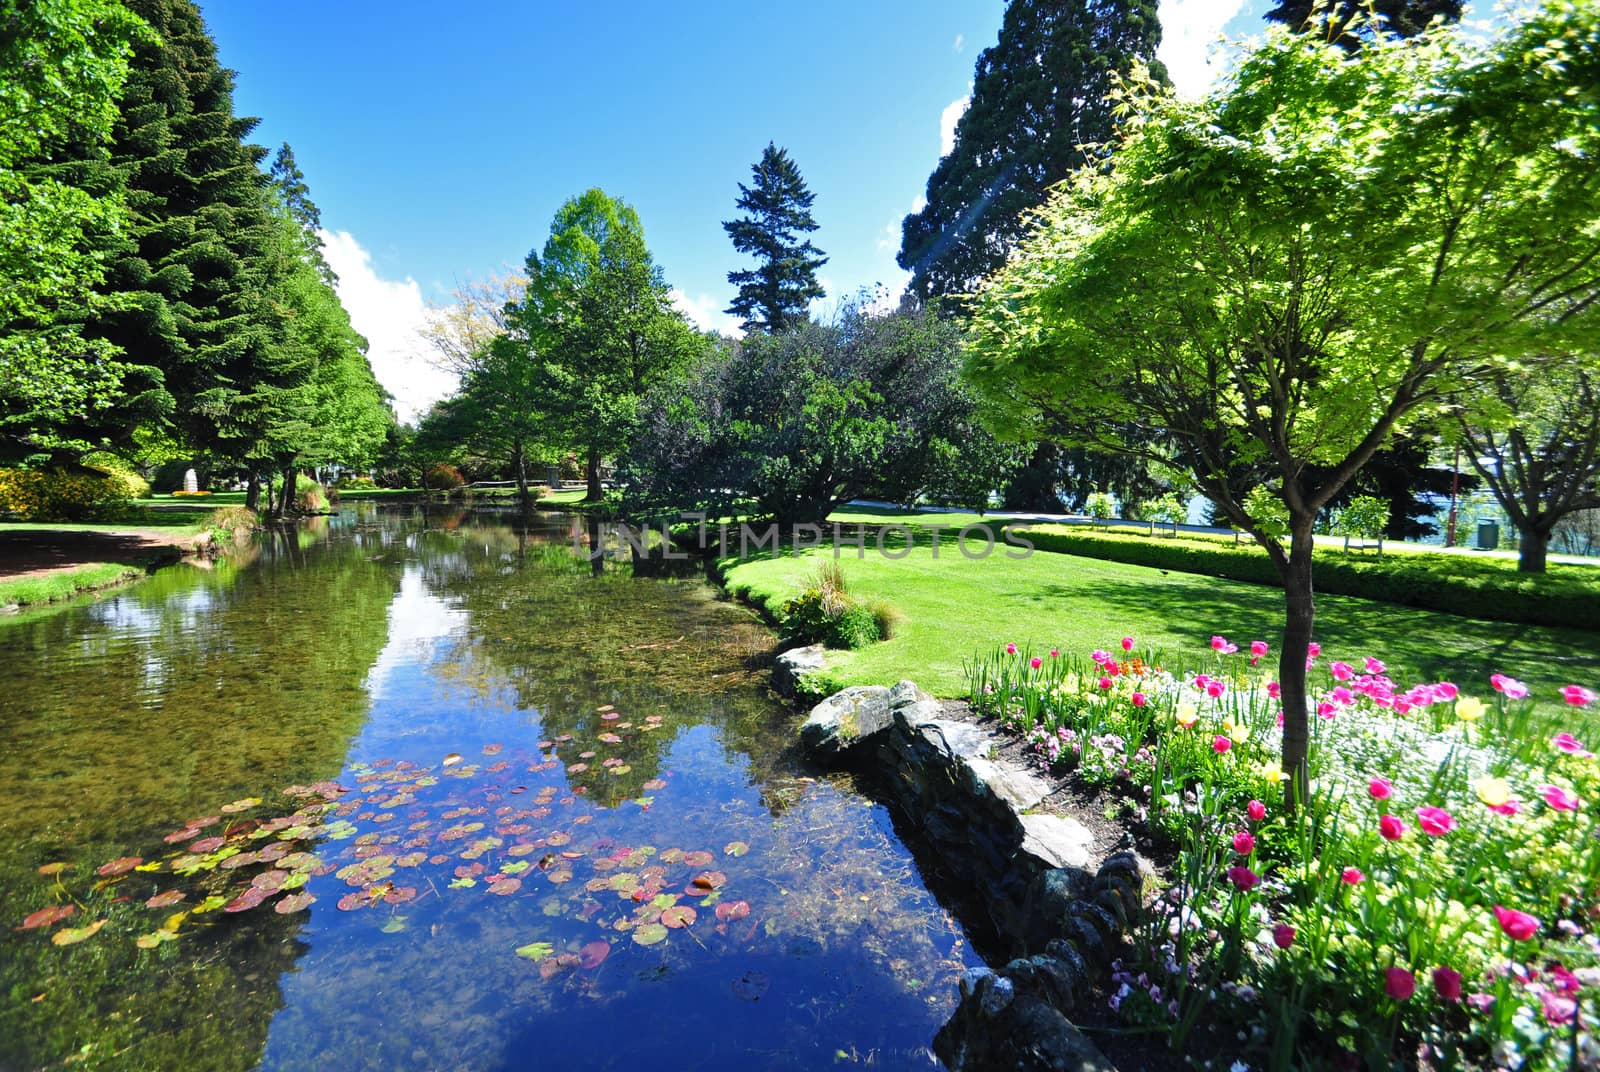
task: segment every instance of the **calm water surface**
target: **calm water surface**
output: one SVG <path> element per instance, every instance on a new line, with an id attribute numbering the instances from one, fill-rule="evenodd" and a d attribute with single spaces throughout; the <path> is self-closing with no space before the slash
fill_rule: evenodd
<path id="1" fill-rule="evenodd" d="M 795 716 L 767 700 L 753 668 L 765 640 L 758 626 L 699 581 L 636 578 L 621 564 L 596 573 L 571 551 L 575 520 L 364 507 L 267 540 L 236 564 L 176 568 L 101 601 L 0 625 L 0 1066 L 138 1069 L 387 1069 L 932 1067 L 926 1044 L 953 1007 L 955 974 L 976 962 L 958 926 L 928 891 L 885 813 L 838 780 L 806 776 L 786 756 Z"/>

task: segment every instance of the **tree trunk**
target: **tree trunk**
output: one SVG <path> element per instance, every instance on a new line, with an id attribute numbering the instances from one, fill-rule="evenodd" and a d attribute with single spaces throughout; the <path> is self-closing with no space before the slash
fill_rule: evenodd
<path id="1" fill-rule="evenodd" d="M 1551 532 L 1528 527 L 1520 530 L 1520 551 L 1518 565 L 1518 572 L 1535 573 L 1546 573 L 1548 548 Z"/>
<path id="2" fill-rule="evenodd" d="M 253 511 L 257 510 L 260 502 L 261 490 L 261 483 L 257 473 L 251 472 L 248 479 L 246 494 L 245 507 Z"/>
<path id="3" fill-rule="evenodd" d="M 520 508 L 525 513 L 531 509 L 531 504 L 526 471 L 525 457 L 521 439 L 516 439 L 513 444 L 513 460 L 516 476 Z"/>
<path id="4" fill-rule="evenodd" d="M 277 505 L 277 509 L 274 516 L 281 519 L 289 516 L 295 502 L 297 478 L 297 470 L 292 464 L 282 470 L 283 487 Z"/>
<path id="5" fill-rule="evenodd" d="M 584 502 L 598 502 L 604 499 L 604 490 L 601 484 L 600 471 L 601 456 L 598 448 L 591 448 L 588 453 L 587 462 L 587 492 Z"/>
<path id="6" fill-rule="evenodd" d="M 1309 796 L 1309 710 L 1307 662 L 1315 618 L 1312 578 L 1313 516 L 1295 520 L 1292 527 L 1290 553 L 1283 575 L 1286 603 L 1286 622 L 1279 663 L 1279 680 L 1284 721 L 1283 730 L 1282 768 L 1287 778 L 1285 785 L 1285 808 L 1292 813 Z"/>

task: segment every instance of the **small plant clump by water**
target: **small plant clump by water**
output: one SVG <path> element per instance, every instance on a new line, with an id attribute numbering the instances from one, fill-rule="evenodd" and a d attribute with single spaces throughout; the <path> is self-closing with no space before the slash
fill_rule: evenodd
<path id="1" fill-rule="evenodd" d="M 823 560 L 813 581 L 798 595 L 786 601 L 783 607 L 782 631 L 785 637 L 842 649 L 859 649 L 889 637 L 903 616 L 884 600 L 863 603 L 848 595 L 842 565 L 836 561 Z"/>
<path id="2" fill-rule="evenodd" d="M 1379 657 L 1326 661 L 1312 645 L 1314 728 L 1311 801 L 1291 816 L 1282 810 L 1278 687 L 1264 640 L 1243 650 L 1219 634 L 1201 670 L 1177 671 L 1129 638 L 1085 662 L 1008 645 L 968 664 L 971 703 L 1027 738 L 1042 766 L 1117 795 L 1126 813 L 1176 850 L 1162 890 L 1140 925 L 1132 953 L 1115 966 L 1113 1008 L 1138 1028 L 1165 1033 L 1180 1053 L 1197 1030 L 1243 1041 L 1241 1058 L 1266 1067 L 1578 1068 L 1600 1064 L 1600 841 L 1600 765 L 1585 743 L 1595 691 L 1573 683 L 1539 704 L 1519 680 L 1496 673 L 1481 697 L 1448 682 L 1397 685 Z"/>
<path id="3" fill-rule="evenodd" d="M 227 506 L 216 509 L 208 515 L 205 523 L 213 545 L 218 547 L 245 542 L 261 527 L 259 517 L 255 511 L 243 506 Z"/>

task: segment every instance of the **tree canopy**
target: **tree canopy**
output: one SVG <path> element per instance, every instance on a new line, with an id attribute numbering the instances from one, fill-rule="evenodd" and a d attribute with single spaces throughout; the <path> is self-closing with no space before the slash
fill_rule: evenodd
<path id="1" fill-rule="evenodd" d="M 1161 36 L 1156 0 L 1010 0 L 995 44 L 977 60 L 970 105 L 956 126 L 954 147 L 939 163 L 927 183 L 925 207 L 904 218 L 898 264 L 913 274 L 908 290 L 922 301 L 969 291 L 1005 262 L 1026 231 L 1025 213 L 1044 202 L 1049 189 L 1098 154 L 1115 129 L 1110 96 L 1116 79 L 1142 64 L 1158 79 L 1165 79 L 1165 68 L 1154 58 Z"/>
<path id="2" fill-rule="evenodd" d="M 1489 45 L 1474 45 L 1450 29 L 1408 41 L 1383 39 L 1351 55 L 1310 36 L 1275 30 L 1224 87 L 1202 101 L 1184 102 L 1145 82 L 1122 94 L 1127 117 L 1110 167 L 1083 169 L 1048 202 L 1028 243 L 980 295 L 969 368 L 977 382 L 1008 411 L 1013 430 L 1045 431 L 1084 445 L 1137 454 L 1166 438 L 1225 516 L 1264 544 L 1284 581 L 1288 610 L 1280 666 L 1285 717 L 1284 762 L 1305 792 L 1305 659 L 1314 619 L 1310 572 L 1311 532 L 1318 513 L 1393 435 L 1462 407 L 1502 370 L 1540 376 L 1561 342 L 1594 337 L 1600 214 L 1600 8 L 1557 0 Z M 1289 515 L 1288 547 L 1249 511 L 1227 476 L 1241 463 L 1265 470 Z"/>
<path id="3" fill-rule="evenodd" d="M 816 196 L 808 189 L 798 168 L 786 151 L 769 142 L 759 162 L 753 166 L 752 185 L 739 184 L 740 195 L 735 205 L 744 215 L 722 224 L 737 251 L 759 258 L 757 268 L 730 272 L 727 279 L 739 289 L 727 312 L 742 317 L 744 330 L 778 332 L 806 318 L 808 303 L 826 294 L 815 273 L 828 259 L 804 236 L 818 228 L 810 210 Z"/>

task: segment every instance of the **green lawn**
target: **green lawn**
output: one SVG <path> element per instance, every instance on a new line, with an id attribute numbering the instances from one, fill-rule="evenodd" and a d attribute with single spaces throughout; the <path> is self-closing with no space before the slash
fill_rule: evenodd
<path id="1" fill-rule="evenodd" d="M 205 516 L 210 510 L 201 512 L 136 509 L 128 513 L 124 520 L 112 522 L 86 523 L 14 522 L 0 522 L 0 532 L 33 531 L 47 531 L 124 532 L 134 529 L 158 530 L 170 534 L 177 540 L 207 531 Z"/>
<path id="2" fill-rule="evenodd" d="M 1018 561 L 998 551 L 981 561 L 964 558 L 947 535 L 935 561 L 929 541 L 920 541 L 904 560 L 890 561 L 871 552 L 859 562 L 848 547 L 842 559 L 849 592 L 859 598 L 884 598 L 906 616 L 895 638 L 860 651 L 832 653 L 828 675 L 833 685 L 886 684 L 907 677 L 938 695 L 954 696 L 965 692 L 962 659 L 1007 642 L 1083 655 L 1096 648 L 1112 649 L 1123 635 L 1154 645 L 1177 663 L 1193 665 L 1208 653 L 1208 639 L 1219 632 L 1244 647 L 1253 639 L 1266 639 L 1276 650 L 1282 631 L 1283 597 L 1279 589 L 1040 551 Z M 1600 633 L 1484 622 L 1347 597 L 1320 596 L 1316 634 L 1329 656 L 1355 662 L 1369 654 L 1387 662 L 1396 681 L 1404 686 L 1419 680 L 1452 680 L 1473 691 L 1486 691 L 1488 675 L 1500 671 L 1522 679 L 1546 696 L 1567 683 L 1600 684 Z M 774 614 L 817 568 L 818 552 L 724 563 L 728 589 Z"/>
<path id="3" fill-rule="evenodd" d="M 81 592 L 109 586 L 143 575 L 146 571 L 137 567 L 113 563 L 93 563 L 70 570 L 66 570 L 35 578 L 0 580 L 0 606 L 20 605 L 33 606 L 70 598 Z"/>

